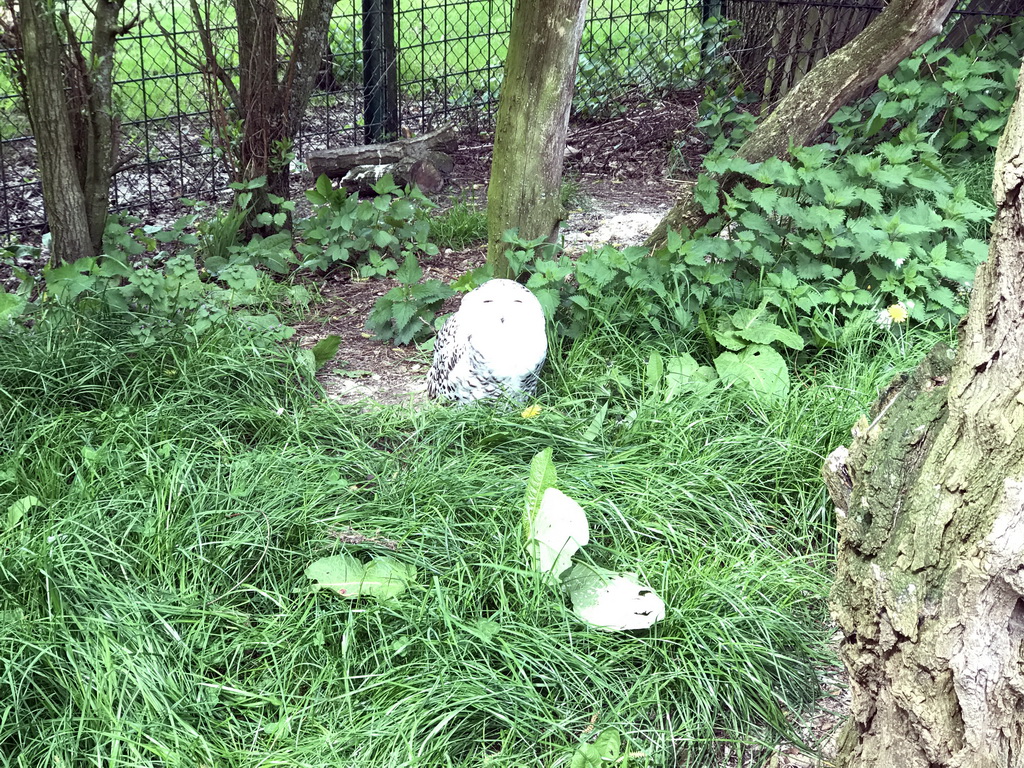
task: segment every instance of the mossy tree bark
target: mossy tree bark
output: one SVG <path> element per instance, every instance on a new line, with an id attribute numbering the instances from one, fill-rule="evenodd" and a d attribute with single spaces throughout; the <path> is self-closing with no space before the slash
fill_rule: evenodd
<path id="1" fill-rule="evenodd" d="M 748 138 L 737 151 L 737 155 L 752 162 L 760 162 L 770 157 L 785 157 L 791 145 L 803 146 L 818 133 L 839 108 L 891 70 L 916 48 L 938 33 L 956 0 L 892 0 L 881 14 L 850 42 L 822 60 L 792 89 L 771 114 Z M 686 189 L 646 242 L 650 248 L 664 244 L 668 231 L 695 230 L 710 218 L 693 198 L 692 189 Z M 721 193 L 728 192 L 739 180 L 740 176 L 728 175 L 719 180 Z"/>
<path id="2" fill-rule="evenodd" d="M 586 0 L 550 0 L 544 3 L 517 0 L 514 10 L 497 119 L 488 195 L 488 261 L 497 277 L 509 276 L 509 270 L 502 235 L 508 229 L 517 229 L 522 238 L 554 237 L 562 217 L 560 191 L 568 121 L 587 4 Z"/>
<path id="3" fill-rule="evenodd" d="M 874 423 L 861 420 L 848 455 L 840 448 L 826 461 L 825 475 L 837 508 L 839 536 L 838 572 L 830 602 L 844 636 L 841 651 L 850 676 L 853 713 L 841 736 L 837 765 L 849 768 L 1011 768 L 1024 758 L 1024 399 L 1024 100 L 1021 78 L 1014 108 L 997 153 L 993 188 L 998 208 L 987 262 L 979 270 L 956 355 L 938 348 L 905 381 L 896 382 L 875 406 Z"/>

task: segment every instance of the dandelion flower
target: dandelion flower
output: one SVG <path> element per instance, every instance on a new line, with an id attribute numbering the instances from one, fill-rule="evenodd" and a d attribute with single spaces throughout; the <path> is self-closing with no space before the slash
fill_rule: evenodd
<path id="1" fill-rule="evenodd" d="M 908 317 L 907 307 L 904 303 L 900 302 L 878 312 L 877 322 L 884 327 L 889 327 L 894 323 L 902 323 L 906 321 Z"/>
<path id="2" fill-rule="evenodd" d="M 890 317 L 892 322 L 899 323 L 905 322 L 908 318 L 908 313 L 906 305 L 905 306 L 902 302 L 889 306 L 886 311 Z"/>
<path id="3" fill-rule="evenodd" d="M 535 418 L 542 412 L 542 408 L 539 404 L 534 404 L 524 409 L 521 413 L 522 418 L 527 419 Z"/>

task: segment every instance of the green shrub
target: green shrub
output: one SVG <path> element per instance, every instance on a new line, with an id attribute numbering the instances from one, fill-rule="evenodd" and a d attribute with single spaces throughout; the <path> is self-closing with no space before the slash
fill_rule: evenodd
<path id="1" fill-rule="evenodd" d="M 429 225 L 423 212 L 423 205 L 428 202 L 417 189 L 404 190 L 395 184 L 390 175 L 386 175 L 372 188 L 376 195 L 373 199 L 364 199 L 341 188 L 335 189 L 326 175 L 319 178 L 314 189 L 305 194 L 314 207 L 312 216 L 296 223 L 296 233 L 299 238 L 296 248 L 301 258 L 299 269 L 326 270 L 342 265 L 349 266 L 361 277 L 383 276 L 398 269 L 399 262 L 408 254 L 425 253 L 434 256 L 438 249 L 428 241 Z"/>

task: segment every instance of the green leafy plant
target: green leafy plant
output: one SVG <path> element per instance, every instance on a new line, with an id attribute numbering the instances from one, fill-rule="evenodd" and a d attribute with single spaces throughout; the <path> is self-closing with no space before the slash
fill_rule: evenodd
<path id="1" fill-rule="evenodd" d="M 433 321 L 437 310 L 444 300 L 454 295 L 454 290 L 438 279 L 422 281 L 423 271 L 413 254 L 408 254 L 395 276 L 399 284 L 378 299 L 365 324 L 379 339 L 391 341 L 398 344 L 407 344 L 432 332 L 434 328 Z"/>
<path id="2" fill-rule="evenodd" d="M 1024 50 L 1024 19 L 1015 19 L 996 35 L 991 23 L 981 23 L 960 49 L 954 51 L 941 46 L 942 36 L 931 39 L 880 80 L 878 90 L 862 101 L 841 109 L 831 122 L 841 148 L 855 150 L 866 142 L 890 140 L 908 127 L 913 127 L 936 150 L 954 154 L 977 156 L 993 151 L 1003 130 L 1014 96 L 1021 55 Z"/>
<path id="3" fill-rule="evenodd" d="M 555 487 L 557 476 L 552 457 L 552 449 L 548 448 L 535 455 L 531 462 L 529 479 L 527 483 L 525 523 L 527 552 L 533 567 L 555 584 L 560 579 L 578 617 L 591 626 L 608 631 L 646 629 L 665 617 L 665 605 L 661 598 L 634 573 L 617 572 L 586 562 L 573 562 L 573 556 L 590 541 L 589 524 L 585 513 L 578 503 Z"/>
<path id="4" fill-rule="evenodd" d="M 420 253 L 435 255 L 438 248 L 428 241 L 429 225 L 422 210 L 428 202 L 415 188 L 405 190 L 395 185 L 390 175 L 386 175 L 372 188 L 376 196 L 371 199 L 363 199 L 342 189 L 335 189 L 326 175 L 319 178 L 314 189 L 305 194 L 314 207 L 311 217 L 296 223 L 297 242 L 296 247 L 301 259 L 299 266 L 303 269 L 326 270 L 342 265 L 350 267 L 361 277 L 383 276 L 395 271 L 406 256 Z"/>
<path id="5" fill-rule="evenodd" d="M 345 553 L 319 559 L 305 568 L 305 576 L 315 583 L 309 588 L 314 591 L 324 589 L 331 591 L 346 599 L 354 600 L 363 597 L 372 597 L 381 600 L 390 600 L 403 593 L 416 578 L 416 569 L 388 556 L 377 556 L 364 563 L 350 554 Z"/>
<path id="6" fill-rule="evenodd" d="M 32 317 L 35 322 L 58 322 L 75 313 L 126 317 L 132 333 L 147 344 L 184 332 L 198 337 L 220 324 L 229 313 L 237 313 L 242 328 L 262 345 L 286 339 L 295 331 L 281 322 L 268 296 L 300 303 L 308 300 L 308 290 L 281 285 L 268 290 L 269 280 L 245 247 L 230 247 L 227 257 L 209 257 L 209 268 L 197 266 L 196 254 L 202 247 L 202 236 L 191 231 L 199 214 L 188 214 L 166 228 L 142 226 L 133 217 L 111 217 L 105 233 L 104 254 L 61 265 L 44 267 L 40 283 L 26 273 L 21 274 L 21 286 L 12 294 L 0 292 L 0 318 Z"/>

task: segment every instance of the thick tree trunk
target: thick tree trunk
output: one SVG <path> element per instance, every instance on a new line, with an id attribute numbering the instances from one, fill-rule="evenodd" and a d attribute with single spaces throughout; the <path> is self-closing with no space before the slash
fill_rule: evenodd
<path id="1" fill-rule="evenodd" d="M 939 32 L 956 0 L 892 0 L 881 14 L 852 41 L 818 63 L 779 104 L 767 119 L 757 128 L 737 151 L 737 155 L 752 162 L 760 162 L 770 157 L 784 157 L 791 145 L 803 145 L 819 132 L 832 115 L 852 97 L 890 71 L 911 52 Z M 668 230 L 694 230 L 708 221 L 709 217 L 694 199 L 691 188 L 687 188 L 679 200 L 658 225 L 647 241 L 649 248 L 664 244 Z M 720 189 L 725 193 L 739 181 L 739 177 L 727 176 L 720 180 Z"/>
<path id="2" fill-rule="evenodd" d="M 79 168 L 75 155 L 72 129 L 65 93 L 61 58 L 62 43 L 57 31 L 57 18 L 54 6 L 46 0 L 22 0 L 20 21 L 27 106 L 35 140 L 48 226 L 51 234 L 51 263 L 63 263 L 95 254 L 86 209 L 86 200 Z"/>
<path id="3" fill-rule="evenodd" d="M 517 0 L 514 10 L 504 77 L 498 111 L 488 197 L 488 261 L 497 276 L 506 276 L 509 270 L 501 237 L 506 230 L 516 228 L 522 238 L 554 237 L 561 217 L 560 192 L 567 128 L 586 9 L 586 0 L 550 0 L 544 3 Z"/>
<path id="4" fill-rule="evenodd" d="M 908 380 L 892 388 L 878 404 L 873 424 L 860 423 L 847 459 L 835 452 L 825 470 L 837 506 L 840 547 L 831 607 L 843 632 L 842 655 L 850 676 L 853 712 L 841 738 L 837 765 L 852 768 L 1015 768 L 1024 762 L 1024 393 L 1024 262 L 1024 102 L 1021 77 L 1014 109 L 997 153 L 994 189 L 998 209 L 987 263 L 979 269 L 955 361 L 945 350 L 935 350 Z M 848 496 L 838 480 L 846 477 L 853 485 Z"/>

